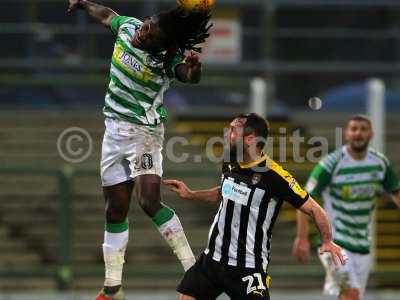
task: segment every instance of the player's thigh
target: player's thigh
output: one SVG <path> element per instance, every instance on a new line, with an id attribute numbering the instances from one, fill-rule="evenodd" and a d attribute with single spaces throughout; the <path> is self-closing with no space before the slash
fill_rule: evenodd
<path id="1" fill-rule="evenodd" d="M 223 271 L 221 267 L 215 262 L 213 262 L 203 254 L 197 259 L 195 264 L 188 270 L 185 273 L 182 279 L 177 288 L 177 290 L 185 300 L 193 299 L 200 300 L 213 300 L 217 298 L 223 291 L 219 283 L 219 279 L 221 276 Z"/>
<path id="2" fill-rule="evenodd" d="M 144 175 L 156 175 L 162 178 L 163 170 L 162 166 L 163 158 L 162 154 L 164 135 L 164 130 L 163 126 L 152 129 L 136 125 L 133 129 L 135 134 L 130 141 L 130 145 L 126 148 L 125 157 L 130 163 L 130 176 L 135 179 L 139 176 Z"/>
<path id="3" fill-rule="evenodd" d="M 141 198 L 146 198 L 144 199 L 151 198 L 148 200 L 152 200 L 154 199 L 158 200 L 160 199 L 160 195 L 161 177 L 157 175 L 151 174 L 144 174 L 146 175 L 141 175 L 136 177 L 135 179 L 136 191 L 138 197 Z"/>
<path id="4" fill-rule="evenodd" d="M 233 268 L 226 273 L 224 284 L 224 289 L 230 298 L 234 300 L 270 300 L 268 287 L 269 281 L 268 276 L 265 272 L 261 271 L 257 271 L 249 269 L 243 269 Z"/>
<path id="5" fill-rule="evenodd" d="M 360 298 L 362 298 L 365 292 L 365 290 L 367 286 L 369 276 L 372 266 L 373 261 L 372 256 L 371 254 L 367 254 L 363 255 L 359 254 L 355 256 L 355 269 L 360 291 Z"/>
<path id="6" fill-rule="evenodd" d="M 116 203 L 126 204 L 129 203 L 131 198 L 134 186 L 134 181 L 130 180 L 121 183 L 110 186 L 103 187 L 103 193 L 104 197 L 107 202 L 110 201 Z"/>
<path id="7" fill-rule="evenodd" d="M 101 167 L 101 174 L 102 186 L 105 187 L 112 186 L 132 179 L 131 176 L 130 162 L 125 159 L 124 148 L 130 143 L 129 138 L 119 133 L 118 129 L 118 124 L 116 120 L 106 119 L 106 129 L 104 135 L 102 146 L 101 161 L 100 165 Z"/>
<path id="8" fill-rule="evenodd" d="M 106 129 L 103 141 L 102 149 L 101 170 L 101 175 L 103 186 L 111 186 L 131 179 L 135 179 L 137 176 L 149 174 L 157 175 L 161 177 L 163 172 L 162 165 L 163 158 L 162 152 L 164 137 L 164 128 L 162 124 L 156 127 L 152 128 L 119 120 L 106 119 Z"/>

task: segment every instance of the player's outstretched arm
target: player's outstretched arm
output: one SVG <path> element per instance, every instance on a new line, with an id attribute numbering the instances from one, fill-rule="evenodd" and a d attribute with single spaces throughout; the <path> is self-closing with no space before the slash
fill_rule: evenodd
<path id="1" fill-rule="evenodd" d="M 332 240 L 332 234 L 331 225 L 327 216 L 325 212 L 317 202 L 313 199 L 310 196 L 306 203 L 299 208 L 301 211 L 311 217 L 314 221 L 320 233 L 322 241 L 322 244 L 320 248 L 320 254 L 327 252 L 331 254 L 333 262 L 337 265 L 338 259 L 343 266 L 346 262 L 347 258 L 343 255 L 341 247 L 335 244 Z"/>
<path id="2" fill-rule="evenodd" d="M 87 0 L 69 0 L 69 4 L 68 13 L 72 13 L 73 12 L 77 9 L 81 9 L 85 10 L 88 14 L 90 16 L 97 22 L 107 27 L 110 27 L 112 18 L 118 15 L 118 14 L 111 9 L 107 7 L 103 6 Z"/>
<path id="3" fill-rule="evenodd" d="M 186 57 L 185 62 L 176 66 L 176 70 L 175 70 L 178 80 L 185 83 L 199 83 L 201 78 L 202 72 L 202 65 L 199 59 L 198 55 L 194 54 L 196 53 L 191 52 L 189 56 Z"/>
<path id="4" fill-rule="evenodd" d="M 297 214 L 297 234 L 294 242 L 293 247 L 292 253 L 294 257 L 296 257 L 299 262 L 304 263 L 308 263 L 310 256 L 310 252 L 309 229 L 309 217 L 298 209 Z"/>
<path id="5" fill-rule="evenodd" d="M 178 194 L 181 199 L 188 200 L 203 202 L 216 203 L 220 201 L 220 195 L 221 195 L 219 186 L 217 187 L 206 190 L 196 190 L 194 191 L 188 188 L 184 182 L 177 180 L 167 180 L 162 180 L 162 183 L 170 188 L 170 190 Z"/>

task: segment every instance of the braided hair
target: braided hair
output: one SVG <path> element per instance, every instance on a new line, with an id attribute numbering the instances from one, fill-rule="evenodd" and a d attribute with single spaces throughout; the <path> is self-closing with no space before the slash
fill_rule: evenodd
<path id="1" fill-rule="evenodd" d="M 161 49 L 157 56 L 164 62 L 164 65 L 168 65 L 176 55 L 184 55 L 185 51 L 194 51 L 200 53 L 202 49 L 198 45 L 205 42 L 205 41 L 209 36 L 209 29 L 214 25 L 209 23 L 211 16 L 210 10 L 205 10 L 187 11 L 179 7 L 168 11 L 159 13 L 157 16 L 159 26 L 165 35 L 165 48 Z"/>

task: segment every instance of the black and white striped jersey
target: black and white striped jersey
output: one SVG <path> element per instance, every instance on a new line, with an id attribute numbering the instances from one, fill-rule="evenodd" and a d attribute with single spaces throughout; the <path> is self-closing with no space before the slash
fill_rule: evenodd
<path id="1" fill-rule="evenodd" d="M 297 208 L 303 205 L 307 200 L 309 196 L 290 174 L 266 155 L 263 155 L 259 160 L 247 165 L 239 164 L 224 164 L 221 186 L 221 204 L 210 229 L 207 248 L 205 252 L 207 256 L 221 263 L 244 268 L 253 268 L 266 270 L 269 262 L 270 256 L 272 229 L 284 200 Z"/>

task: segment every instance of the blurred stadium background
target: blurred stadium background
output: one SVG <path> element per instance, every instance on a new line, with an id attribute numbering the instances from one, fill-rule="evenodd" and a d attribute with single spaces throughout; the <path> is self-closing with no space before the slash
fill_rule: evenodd
<path id="1" fill-rule="evenodd" d="M 101 247 L 104 210 L 98 171 L 103 125 L 102 110 L 114 37 L 107 30 L 93 23 L 81 12 L 72 16 L 66 15 L 67 0 L 0 0 L 0 7 L 0 218 L 0 299 L 27 300 L 42 299 L 92 299 L 104 280 Z M 262 103 L 272 124 L 274 137 L 288 140 L 286 136 L 298 128 L 306 139 L 315 136 L 328 137 L 331 151 L 335 146 L 335 127 L 342 127 L 347 117 L 353 113 L 366 111 L 367 83 L 370 78 L 380 78 L 385 85 L 386 115 L 385 150 L 400 170 L 400 1 L 383 0 L 217 0 L 214 16 L 215 27 L 204 54 L 204 76 L 201 84 L 194 86 L 175 85 L 167 95 L 166 101 L 170 114 L 167 135 L 186 137 L 191 144 L 176 150 L 204 157 L 207 140 L 213 136 L 221 136 L 224 127 L 235 114 L 257 108 L 251 101 L 254 94 L 251 83 L 254 78 L 262 78 L 267 84 L 267 98 Z M 182 273 L 181 267 L 152 224 L 133 200 L 130 218 L 134 228 L 127 254 L 125 285 L 132 299 L 175 299 L 174 289 Z M 295 231 L 295 214 L 293 209 L 285 206 L 275 227 L 270 272 L 273 278 L 272 299 L 326 299 L 320 295 L 323 279 L 323 271 L 315 255 L 309 265 L 298 265 L 290 254 Z M 378 205 L 376 221 L 376 263 L 369 282 L 369 299 L 400 299 L 400 212 L 383 196 Z M 177 210 L 195 253 L 199 255 L 206 243 L 208 229 L 215 211 L 214 207 L 180 202 L 164 190 L 164 201 Z M 219 182 L 219 165 L 204 160 L 200 165 L 192 160 L 178 165 L 167 160 L 163 163 L 166 177 L 185 178 L 192 187 L 209 187 Z M 67 163 L 57 149 L 57 141 L 62 131 L 72 127 L 80 127 L 87 131 L 93 140 L 93 150 L 83 163 Z M 97 0 L 122 14 L 143 17 L 176 4 L 175 0 Z M 291 156 L 293 145 L 287 141 L 287 161 L 281 163 L 303 182 L 313 166 L 312 162 L 295 163 Z M 318 95 L 323 101 L 322 110 L 314 111 L 308 107 L 308 98 Z M 301 149 L 303 154 L 311 145 L 303 143 Z"/>

